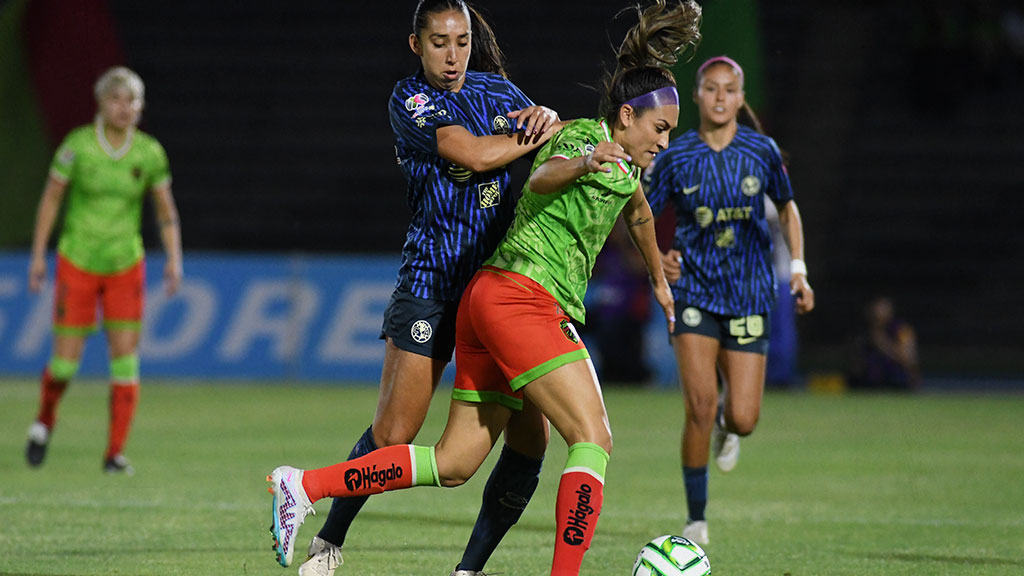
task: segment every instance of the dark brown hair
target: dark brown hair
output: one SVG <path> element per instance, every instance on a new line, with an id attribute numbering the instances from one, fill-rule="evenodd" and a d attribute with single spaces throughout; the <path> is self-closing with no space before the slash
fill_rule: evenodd
<path id="1" fill-rule="evenodd" d="M 638 17 L 638 22 L 626 34 L 616 53 L 616 69 L 605 77 L 605 91 L 599 114 L 610 122 L 614 122 L 622 104 L 638 96 L 664 87 L 677 85 L 670 69 L 688 47 L 695 49 L 700 40 L 701 7 L 693 0 L 676 0 L 669 6 L 666 0 L 656 0 L 654 4 L 646 8 L 637 5 L 633 7 Z"/>

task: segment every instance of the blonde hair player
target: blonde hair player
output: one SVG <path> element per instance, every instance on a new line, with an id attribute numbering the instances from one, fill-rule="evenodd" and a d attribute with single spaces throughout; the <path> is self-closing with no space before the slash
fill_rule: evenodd
<path id="1" fill-rule="evenodd" d="M 25 457 L 32 468 L 42 465 L 57 421 L 57 407 L 68 384 L 77 373 L 87 336 L 96 329 L 96 310 L 99 303 L 109 350 L 111 386 L 108 443 L 102 459 L 103 471 L 128 474 L 133 470 L 123 453 L 139 396 L 139 362 L 137 351 L 143 308 L 144 280 L 144 253 L 141 232 L 142 197 L 151 195 L 166 257 L 164 279 L 167 294 L 174 294 L 182 278 L 182 256 L 178 215 L 171 191 L 171 177 L 165 151 L 155 138 L 137 129 L 144 103 L 144 85 L 140 77 L 128 68 L 115 66 L 98 78 L 94 91 L 99 110 L 93 123 L 70 131 L 55 154 L 37 211 L 28 275 L 31 292 L 41 291 L 47 275 L 45 257 L 47 245 L 62 203 L 67 205 L 57 251 L 53 352 L 42 376 L 40 408 L 29 431 Z"/>

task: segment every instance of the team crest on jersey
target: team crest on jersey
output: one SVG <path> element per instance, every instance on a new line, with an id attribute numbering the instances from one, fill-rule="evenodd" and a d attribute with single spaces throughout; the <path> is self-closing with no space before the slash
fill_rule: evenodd
<path id="1" fill-rule="evenodd" d="M 490 181 L 492 182 L 483 183 L 478 185 L 478 191 L 479 205 L 481 209 L 490 208 L 496 206 L 500 203 L 500 187 L 498 181 Z"/>
<path id="2" fill-rule="evenodd" d="M 698 225 L 702 228 L 708 227 L 712 222 L 714 218 L 713 210 L 706 206 L 700 206 L 694 210 L 694 217 Z"/>
<path id="3" fill-rule="evenodd" d="M 75 156 L 75 151 L 70 148 L 64 148 L 59 155 L 58 160 L 59 163 L 66 166 L 70 165 L 74 162 Z"/>
<path id="4" fill-rule="evenodd" d="M 715 243 L 718 248 L 732 248 L 736 243 L 736 238 L 734 229 L 731 225 L 716 232 Z"/>
<path id="5" fill-rule="evenodd" d="M 429 322 L 423 320 L 419 320 L 412 324 L 410 334 L 414 341 L 421 344 L 425 343 L 431 339 L 432 335 L 432 327 Z"/>
<path id="6" fill-rule="evenodd" d="M 701 323 L 702 317 L 700 310 L 694 307 L 687 307 L 682 314 L 682 320 L 684 324 L 690 327 L 696 327 Z"/>
<path id="7" fill-rule="evenodd" d="M 512 132 L 510 120 L 503 115 L 497 115 L 492 121 L 492 132 L 496 135 L 504 135 L 509 134 Z"/>
<path id="8" fill-rule="evenodd" d="M 133 179 L 138 180 L 140 179 L 142 175 L 142 171 L 141 167 L 137 166 L 134 166 L 131 172 Z"/>
<path id="9" fill-rule="evenodd" d="M 472 177 L 473 173 L 472 171 L 464 168 L 455 164 L 449 164 L 448 169 L 449 176 L 457 182 L 466 182 Z"/>
<path id="10" fill-rule="evenodd" d="M 755 175 L 749 175 L 742 180 L 741 185 L 742 193 L 747 196 L 750 197 L 756 196 L 761 190 L 761 182 Z"/>
<path id="11" fill-rule="evenodd" d="M 576 344 L 580 343 L 579 342 L 579 338 L 575 328 L 568 320 L 562 319 L 560 322 L 560 327 L 563 333 L 567 339 Z"/>

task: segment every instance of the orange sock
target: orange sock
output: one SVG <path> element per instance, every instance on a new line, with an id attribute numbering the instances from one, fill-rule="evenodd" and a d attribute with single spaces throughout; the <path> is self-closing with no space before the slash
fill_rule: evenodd
<path id="1" fill-rule="evenodd" d="M 561 477 L 556 502 L 556 519 L 557 527 L 551 576 L 578 576 L 585 552 L 589 549 L 603 502 L 604 474 L 609 455 L 596 444 L 578 443 L 570 446 L 566 468 Z"/>
<path id="2" fill-rule="evenodd" d="M 311 502 L 327 497 L 342 497 L 365 496 L 422 485 L 440 486 L 433 448 L 408 445 L 396 445 L 378 449 L 362 457 L 323 468 L 303 471 L 302 485 Z"/>
<path id="3" fill-rule="evenodd" d="M 121 453 L 126 442 L 138 400 L 139 392 L 139 383 L 112 385 L 110 395 L 110 417 L 108 439 L 108 445 L 104 459 L 109 459 L 116 455 Z"/>
<path id="4" fill-rule="evenodd" d="M 68 384 L 67 380 L 60 381 L 53 378 L 48 367 L 42 373 L 41 384 L 41 392 L 40 407 L 36 420 L 44 424 L 48 429 L 52 430 L 55 424 L 56 418 L 56 409 L 66 389 Z"/>

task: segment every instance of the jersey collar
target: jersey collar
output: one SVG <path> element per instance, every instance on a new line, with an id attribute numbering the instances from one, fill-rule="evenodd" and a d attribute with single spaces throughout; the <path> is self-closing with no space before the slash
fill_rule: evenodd
<path id="1" fill-rule="evenodd" d="M 104 152 L 111 158 L 115 160 L 119 160 L 125 156 L 130 150 L 133 142 L 135 132 L 134 128 L 129 128 L 125 141 L 120 148 L 115 149 L 109 142 L 106 137 L 101 116 L 97 116 L 94 123 L 95 134 L 99 145 Z"/>
<path id="2" fill-rule="evenodd" d="M 619 160 L 615 163 L 618 167 L 624 174 L 629 175 L 631 174 L 631 169 L 623 160 Z M 612 142 L 613 141 L 611 137 L 609 128 L 605 120 L 600 120 L 600 124 L 603 130 L 605 136 L 608 142 Z"/>

